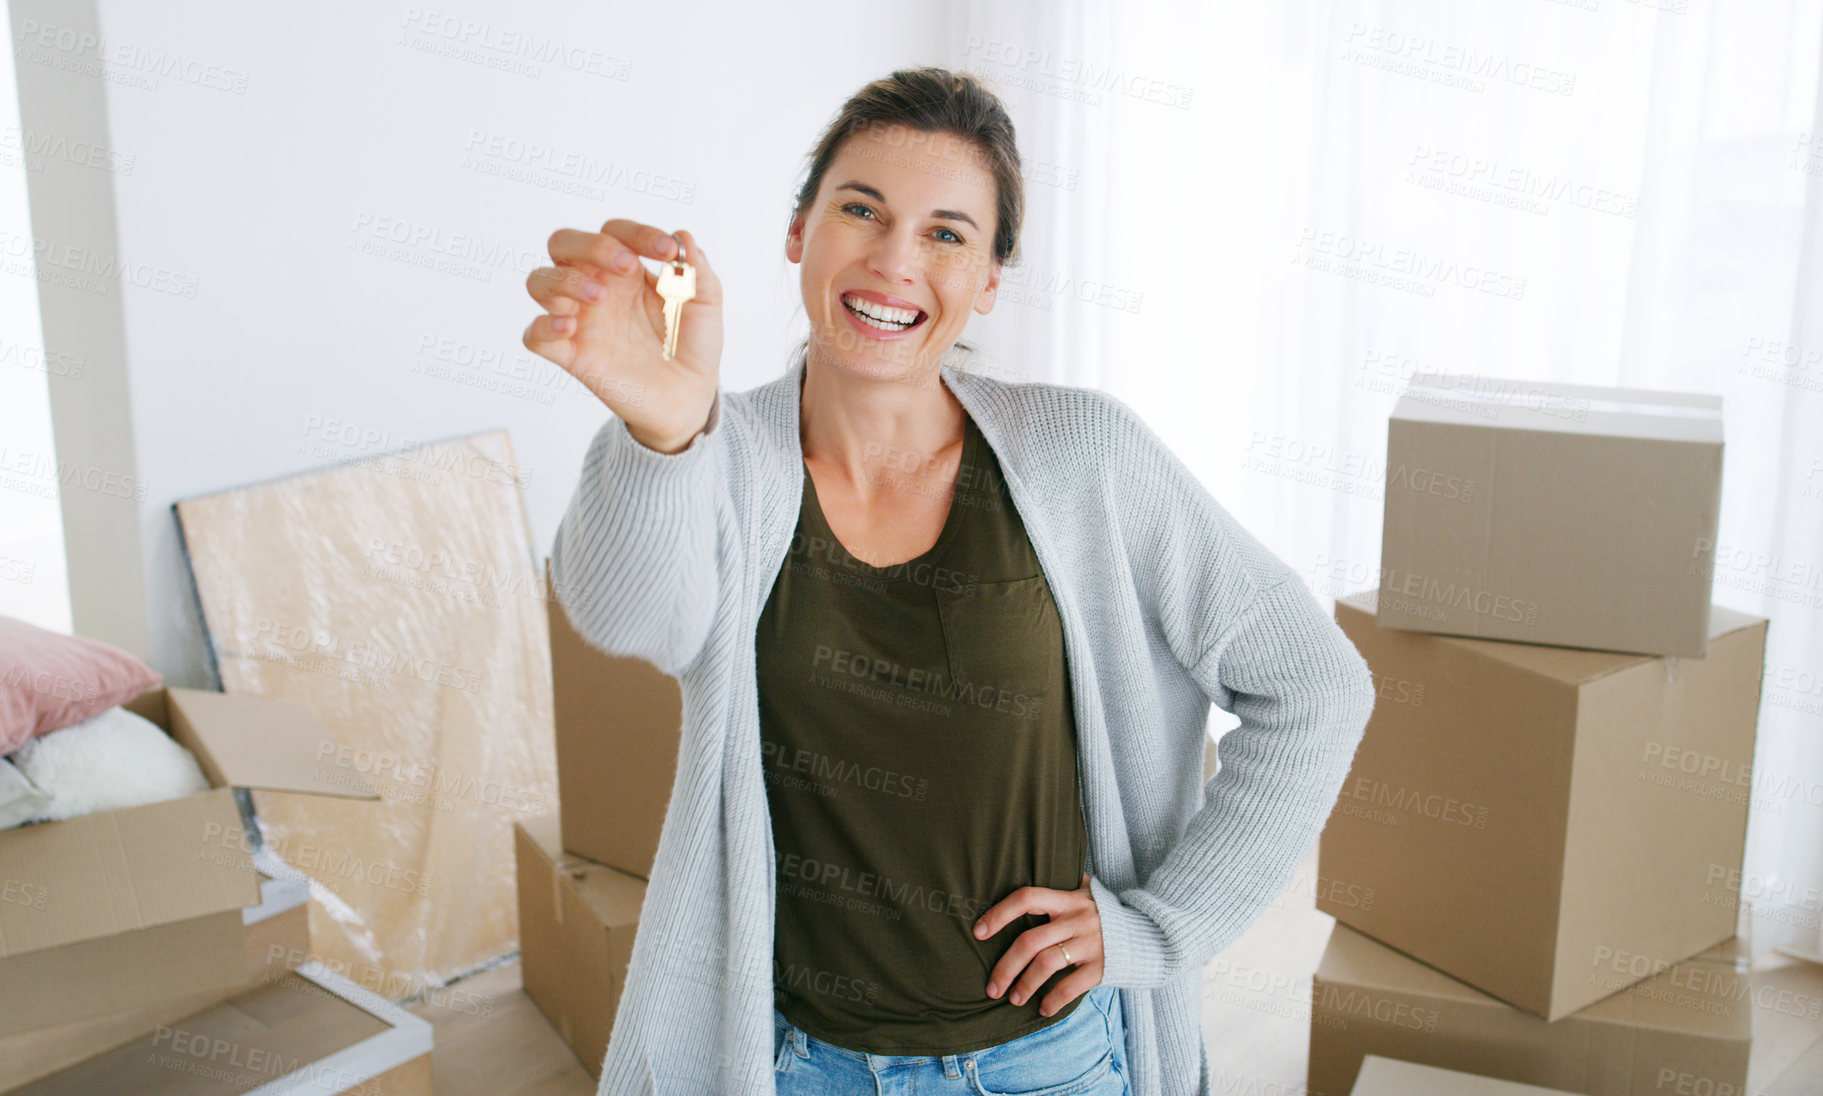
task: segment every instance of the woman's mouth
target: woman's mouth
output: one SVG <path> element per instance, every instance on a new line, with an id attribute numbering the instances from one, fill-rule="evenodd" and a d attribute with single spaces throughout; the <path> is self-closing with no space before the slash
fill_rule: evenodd
<path id="1" fill-rule="evenodd" d="M 883 333 L 902 333 L 920 325 L 928 318 L 928 314 L 920 310 L 896 309 L 852 295 L 846 295 L 841 298 L 843 306 L 861 325 Z"/>

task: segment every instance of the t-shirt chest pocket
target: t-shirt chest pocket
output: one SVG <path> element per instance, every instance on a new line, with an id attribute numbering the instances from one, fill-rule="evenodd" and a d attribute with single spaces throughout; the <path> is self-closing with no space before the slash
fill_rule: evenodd
<path id="1" fill-rule="evenodd" d="M 1049 693 L 1057 671 L 1055 645 L 1061 629 L 1042 575 L 1022 579 L 977 583 L 959 590 L 937 590 L 937 600 L 950 675 L 961 703 L 1023 717 L 1035 716 L 1041 699 Z"/>

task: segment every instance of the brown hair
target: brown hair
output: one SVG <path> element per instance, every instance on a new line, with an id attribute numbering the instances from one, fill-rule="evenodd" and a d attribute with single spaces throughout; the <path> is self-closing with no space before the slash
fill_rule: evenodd
<path id="1" fill-rule="evenodd" d="M 997 225 L 992 245 L 992 257 L 1004 266 L 1017 263 L 1024 204 L 1023 179 L 1014 126 L 1000 99 L 970 74 L 937 67 L 900 69 L 865 86 L 848 99 L 827 126 L 811 154 L 808 175 L 796 194 L 790 220 L 794 221 L 814 202 L 826 172 L 847 139 L 863 131 L 898 126 L 926 135 L 951 135 L 978 155 L 995 180 L 997 195 Z M 955 346 L 972 353 L 972 347 L 958 340 Z M 808 353 L 808 335 L 798 353 Z"/>

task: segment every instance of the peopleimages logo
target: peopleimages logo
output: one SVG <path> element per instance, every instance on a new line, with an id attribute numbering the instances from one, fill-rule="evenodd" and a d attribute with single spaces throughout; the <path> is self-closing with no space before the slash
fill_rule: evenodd
<path id="1" fill-rule="evenodd" d="M 1497 157 L 1462 152 L 1452 149 L 1418 145 L 1409 159 L 1407 181 L 1535 213 L 1547 213 L 1552 203 L 1633 219 L 1637 217 L 1639 199 L 1552 172 L 1541 172 L 1526 166 L 1503 162 Z"/>
<path id="2" fill-rule="evenodd" d="M 1655 1083 L 1655 1088 L 1660 1091 L 1675 1093 L 1679 1096 L 1745 1096 L 1744 1090 L 1731 1083 L 1669 1067 L 1660 1067 Z"/>
<path id="3" fill-rule="evenodd" d="M 46 887 L 21 880 L 7 879 L 0 881 L 0 902 L 2 902 L 37 910 L 45 910 L 50 891 Z"/>
<path id="4" fill-rule="evenodd" d="M 847 865 L 786 852 L 778 858 L 778 873 L 782 878 L 795 879 L 821 888 L 840 890 L 859 897 L 877 899 L 889 903 L 898 910 L 914 910 L 942 914 L 971 921 L 979 918 L 993 903 L 915 882 L 855 869 Z"/>
<path id="5" fill-rule="evenodd" d="M 1352 799 L 1378 807 L 1384 807 L 1438 821 L 1479 829 L 1486 829 L 1489 809 L 1439 793 L 1430 793 L 1408 788 L 1396 787 L 1381 781 L 1361 776 L 1345 787 L 1341 794 L 1341 799 Z M 1343 810 L 1352 805 L 1338 801 L 1337 810 Z M 1387 824 L 1396 824 L 1397 818 L 1393 816 Z"/>
<path id="6" fill-rule="evenodd" d="M 896 797 L 924 801 L 929 785 L 928 779 L 875 766 L 864 766 L 854 761 L 807 749 L 780 745 L 771 741 L 762 741 L 762 756 L 769 765 L 783 771 L 808 774 L 814 781 L 848 785 Z"/>
<path id="7" fill-rule="evenodd" d="M 1389 486 L 1404 488 L 1413 492 L 1428 494 L 1455 501 L 1472 502 L 1475 497 L 1476 481 L 1433 470 L 1408 466 L 1402 463 L 1388 474 Z"/>
<path id="8" fill-rule="evenodd" d="M 1066 84 L 1079 85 L 1081 89 L 1123 95 L 1129 98 L 1185 109 L 1190 106 L 1194 89 L 1074 57 L 1054 55 L 1050 50 L 1023 47 L 1018 44 L 968 35 L 964 55 L 1025 75 L 1045 77 Z M 1098 96 L 1092 103 L 1099 105 Z"/>
<path id="9" fill-rule="evenodd" d="M 1569 97 L 1574 94 L 1578 75 L 1499 54 L 1432 38 L 1424 34 L 1413 34 L 1357 22 L 1352 25 L 1345 39 L 1342 59 L 1403 75 L 1415 76 L 1477 92 L 1483 91 L 1489 82 L 1505 83 Z"/>
<path id="10" fill-rule="evenodd" d="M 1527 279 L 1484 267 L 1346 233 L 1304 227 L 1294 247 L 1293 264 L 1324 272 L 1338 274 L 1432 297 L 1440 284 L 1517 301 L 1524 299 Z"/>
<path id="11" fill-rule="evenodd" d="M 1477 587 L 1467 583 L 1448 582 L 1412 572 L 1400 572 L 1395 568 L 1384 568 L 1380 594 L 1387 599 L 1387 607 L 1395 612 L 1441 622 L 1445 610 L 1464 610 L 1478 615 L 1534 626 L 1537 622 L 1539 607 L 1537 603 Z"/>
<path id="12" fill-rule="evenodd" d="M 1440 1018 L 1439 1011 L 1392 1000 L 1360 990 L 1325 984 L 1314 997 L 1314 1004 L 1328 1013 L 1361 1018 L 1392 1026 L 1427 1032 L 1436 1032 Z"/>
<path id="13" fill-rule="evenodd" d="M 1424 685 L 1421 683 L 1398 679 L 1369 671 L 1374 682 L 1376 698 L 1415 707 L 1423 707 Z"/>
<path id="14" fill-rule="evenodd" d="M 437 764 L 429 764 L 395 752 L 353 747 L 324 739 L 318 746 L 315 758 L 317 774 L 327 777 L 336 775 L 330 770 L 339 769 L 384 782 L 387 786 L 378 790 L 384 799 L 413 804 L 431 804 L 442 810 L 452 810 L 455 798 L 532 814 L 546 813 L 550 807 L 542 789 L 508 783 L 489 777 L 459 772 Z"/>
<path id="15" fill-rule="evenodd" d="M 793 964 L 781 964 L 774 961 L 775 984 L 795 990 L 801 994 L 810 993 L 847 1000 L 877 1002 L 881 991 L 880 983 L 856 978 L 836 972 L 810 969 Z"/>

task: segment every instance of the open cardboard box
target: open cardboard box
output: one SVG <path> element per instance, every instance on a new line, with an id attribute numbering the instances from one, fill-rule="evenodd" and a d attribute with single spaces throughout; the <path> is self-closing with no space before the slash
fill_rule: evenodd
<path id="1" fill-rule="evenodd" d="M 209 1008 L 229 998 L 267 984 L 309 962 L 308 881 L 263 850 L 253 856 L 260 875 L 261 903 L 242 910 L 245 975 L 241 985 L 186 994 L 149 1005 L 136 1006 L 53 1026 L 0 1037 L 0 1093 L 5 1093 L 157 1031 L 159 1027 Z"/>
<path id="2" fill-rule="evenodd" d="M 22 1088 L 14 1096 L 94 1096 L 100 1094 L 191 1092 L 248 1096 L 432 1096 L 431 1057 L 435 1036 L 430 1023 L 313 962 L 233 999 L 160 1026 L 153 1033 Z"/>
<path id="3" fill-rule="evenodd" d="M 178 799 L 0 831 L 0 859 L 14 900 L 0 902 L 0 1036 L 32 1030 L 242 985 L 247 972 L 243 909 L 261 904 L 261 886 L 232 788 L 258 788 L 377 800 L 373 788 L 345 770 L 318 766 L 333 741 L 307 708 L 288 702 L 163 686 L 122 705 L 162 727 L 195 755 L 213 788 Z"/>

